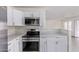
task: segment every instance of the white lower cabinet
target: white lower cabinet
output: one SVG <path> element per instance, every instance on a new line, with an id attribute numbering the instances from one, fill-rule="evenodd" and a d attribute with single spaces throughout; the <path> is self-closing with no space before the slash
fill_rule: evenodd
<path id="1" fill-rule="evenodd" d="M 15 48 L 16 46 L 15 51 L 18 52 L 19 52 L 19 43 L 20 41 L 18 37 L 15 42 Z"/>
<path id="2" fill-rule="evenodd" d="M 60 37 L 56 39 L 56 44 L 55 42 L 56 46 L 56 52 L 67 52 L 67 38 L 65 37 Z"/>
<path id="3" fill-rule="evenodd" d="M 56 51 L 55 40 L 57 39 L 53 38 L 46 38 L 47 42 L 46 46 L 47 44 L 47 49 L 46 47 L 47 51 L 48 52 L 55 52 Z"/>
<path id="4" fill-rule="evenodd" d="M 40 43 L 40 51 L 43 52 L 67 52 L 67 38 L 65 37 L 54 37 L 50 38 L 46 37 L 47 38 L 41 38 Z"/>
<path id="5" fill-rule="evenodd" d="M 8 6 L 7 9 L 7 25 L 10 26 L 24 26 L 24 22 L 23 19 L 24 21 L 23 16 L 23 12 L 13 7 Z"/>
<path id="6" fill-rule="evenodd" d="M 19 52 L 22 52 L 22 37 L 19 37 L 19 39 L 18 46 L 19 44 L 18 48 L 19 46 Z"/>
<path id="7" fill-rule="evenodd" d="M 15 46 L 16 43 L 15 42 L 16 40 L 15 39 L 8 42 L 8 52 L 15 52 L 16 51 L 15 48 L 16 44 Z"/>
<path id="8" fill-rule="evenodd" d="M 22 42 L 21 44 L 22 40 L 21 37 L 17 37 L 19 38 L 14 39 L 9 42 L 8 43 L 8 52 L 21 52 L 22 50 Z"/>
<path id="9" fill-rule="evenodd" d="M 14 9 L 13 10 L 13 17 L 14 25 L 16 26 L 20 26 L 24 25 L 23 20 L 23 13 L 21 11 Z"/>
<path id="10" fill-rule="evenodd" d="M 45 39 L 41 38 L 40 43 L 40 52 L 46 52 L 46 45 L 47 41 Z M 43 40 L 42 41 L 42 39 L 43 39 Z"/>
<path id="11" fill-rule="evenodd" d="M 47 51 L 50 52 L 67 52 L 67 39 L 66 39 L 62 37 L 57 37 L 59 38 L 55 38 L 51 39 L 53 38 L 47 39 Z"/>

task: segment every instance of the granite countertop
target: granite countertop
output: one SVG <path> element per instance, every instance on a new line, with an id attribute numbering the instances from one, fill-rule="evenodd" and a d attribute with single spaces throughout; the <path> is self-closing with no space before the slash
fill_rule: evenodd
<path id="1" fill-rule="evenodd" d="M 64 32 L 59 32 L 55 33 L 50 31 L 51 32 L 42 32 L 40 33 L 40 37 L 67 37 L 67 34 L 62 33 Z M 8 37 L 8 41 L 10 41 L 17 38 L 18 37 L 23 36 L 27 33 L 16 33 L 12 35 L 9 35 Z M 24 38 L 26 38 L 25 36 Z M 37 38 L 38 38 L 38 37 L 37 36 Z"/>
<path id="2" fill-rule="evenodd" d="M 10 41 L 17 38 L 18 37 L 25 35 L 25 33 L 18 33 L 16 34 L 8 35 L 8 41 Z"/>
<path id="3" fill-rule="evenodd" d="M 62 33 L 49 33 L 51 34 L 47 33 L 44 33 L 39 36 L 41 37 L 67 37 L 67 35 Z"/>
<path id="4" fill-rule="evenodd" d="M 67 37 L 67 35 L 58 33 L 57 33 L 52 34 L 54 33 L 50 34 L 46 33 L 48 34 L 44 33 L 46 34 L 41 34 L 40 37 L 48 37 L 48 36 L 51 37 Z M 25 35 L 25 33 L 16 33 L 18 34 L 9 35 L 8 37 L 8 41 L 10 41 L 17 38 L 18 37 Z M 26 38 L 25 36 L 24 39 Z M 35 37 L 38 38 L 39 38 L 39 37 Z M 31 39 L 30 37 L 29 39 Z"/>

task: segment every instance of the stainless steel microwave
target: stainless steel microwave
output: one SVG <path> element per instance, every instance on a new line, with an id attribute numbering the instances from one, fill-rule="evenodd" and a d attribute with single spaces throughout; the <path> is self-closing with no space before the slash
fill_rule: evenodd
<path id="1" fill-rule="evenodd" d="M 25 25 L 37 26 L 41 25 L 40 24 L 40 18 L 36 18 L 30 17 L 25 17 Z"/>

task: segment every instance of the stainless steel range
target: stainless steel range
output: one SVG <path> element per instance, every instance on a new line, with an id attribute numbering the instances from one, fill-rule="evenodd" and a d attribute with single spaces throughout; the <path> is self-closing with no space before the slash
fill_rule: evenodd
<path id="1" fill-rule="evenodd" d="M 31 51 L 39 51 L 39 47 L 40 37 L 40 31 L 36 31 L 35 29 L 30 29 L 32 30 L 28 31 L 27 32 L 23 37 L 22 35 L 23 45 L 23 51 L 28 51 L 26 52 Z"/>

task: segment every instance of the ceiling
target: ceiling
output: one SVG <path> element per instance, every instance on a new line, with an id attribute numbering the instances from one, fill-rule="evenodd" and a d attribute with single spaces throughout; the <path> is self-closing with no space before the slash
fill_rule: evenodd
<path id="1" fill-rule="evenodd" d="M 64 17 L 69 17 L 79 15 L 79 7 L 77 6 L 15 6 L 13 7 L 18 8 L 22 10 L 29 8 L 45 8 L 46 10 L 46 18 L 50 20 L 58 19 L 62 19 Z"/>
<path id="2" fill-rule="evenodd" d="M 47 7 L 45 6 L 14 6 L 12 7 L 19 8 L 38 8 Z"/>
<path id="3" fill-rule="evenodd" d="M 47 18 L 48 19 L 61 19 L 65 17 L 70 17 L 79 15 L 79 7 L 48 7 L 47 10 L 47 14 L 46 12 Z"/>

